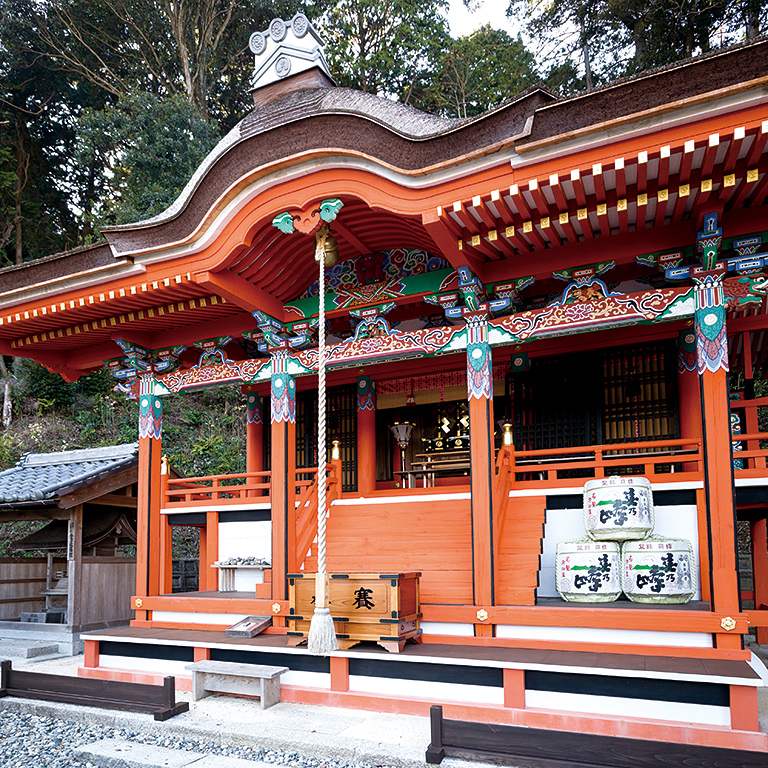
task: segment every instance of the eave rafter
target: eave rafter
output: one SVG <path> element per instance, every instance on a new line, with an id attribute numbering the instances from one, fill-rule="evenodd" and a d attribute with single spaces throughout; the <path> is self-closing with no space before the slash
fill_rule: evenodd
<path id="1" fill-rule="evenodd" d="M 649 150 L 641 150 L 631 157 L 619 157 L 513 184 L 507 189 L 491 189 L 468 200 L 459 200 L 437 208 L 431 219 L 442 223 L 444 232 L 456 238 L 450 248 L 458 263 L 473 264 L 473 271 L 481 273 L 483 264 L 514 254 L 544 250 L 651 227 L 659 227 L 686 219 L 697 219 L 708 209 L 731 210 L 761 205 L 768 195 L 768 120 L 756 125 L 737 127 L 727 134 L 711 134 L 705 139 L 690 139 Z"/>

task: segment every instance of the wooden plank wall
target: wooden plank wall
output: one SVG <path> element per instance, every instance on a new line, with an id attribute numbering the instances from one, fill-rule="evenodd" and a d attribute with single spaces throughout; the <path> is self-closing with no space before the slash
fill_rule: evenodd
<path id="1" fill-rule="evenodd" d="M 132 615 L 130 607 L 130 598 L 135 592 L 136 559 L 115 557 L 83 557 L 82 564 L 81 624 L 86 625 L 109 621 L 129 620 Z"/>
<path id="2" fill-rule="evenodd" d="M 504 605 L 535 605 L 535 594 L 538 582 L 538 575 L 544 530 L 546 506 L 546 496 L 537 497 L 522 497 L 510 499 L 504 517 L 500 522 L 499 543 L 496 568 L 496 603 Z"/>
<path id="3" fill-rule="evenodd" d="M 44 609 L 46 599 L 38 594 L 46 589 L 46 560 L 42 558 L 0 558 L 0 620 L 18 619 L 22 612 L 40 611 Z M 66 564 L 59 560 L 55 566 L 55 570 L 66 571 Z"/>
<path id="4" fill-rule="evenodd" d="M 328 522 L 328 569 L 330 573 L 421 571 L 421 601 L 425 603 L 472 604 L 472 549 L 469 499 L 431 501 L 414 499 L 406 503 L 386 504 L 371 504 L 364 500 L 354 505 L 332 506 Z M 314 554 L 307 562 L 306 571 L 312 571 L 316 567 Z"/>

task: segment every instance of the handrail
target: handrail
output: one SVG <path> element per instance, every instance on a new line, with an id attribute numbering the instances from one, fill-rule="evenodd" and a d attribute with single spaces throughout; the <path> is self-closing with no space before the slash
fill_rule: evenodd
<path id="1" fill-rule="evenodd" d="M 563 484 L 563 478 L 557 478 L 557 474 L 567 470 L 592 470 L 595 478 L 607 474 L 619 467 L 643 467 L 644 474 L 657 475 L 656 467 L 683 464 L 683 473 L 687 475 L 700 475 L 703 467 L 702 438 L 682 438 L 669 440 L 642 441 L 573 447 L 514 451 L 512 455 L 513 466 L 512 471 L 515 475 L 514 483 L 533 484 L 539 483 L 550 484 L 555 478 L 550 479 L 550 473 L 554 471 L 559 483 Z M 572 480 L 583 483 L 584 478 L 566 478 L 564 484 Z M 518 478 L 522 474 L 538 475 L 531 479 Z M 644 469 L 650 464 L 651 472 Z"/>
<path id="2" fill-rule="evenodd" d="M 498 556 L 498 545 L 503 536 L 509 502 L 509 493 L 514 479 L 513 470 L 515 460 L 513 446 L 502 445 L 497 454 L 495 465 L 495 475 L 492 486 L 492 507 L 494 517 L 497 521 L 494 546 L 496 556 Z"/>
<path id="3" fill-rule="evenodd" d="M 318 522 L 318 493 L 317 470 L 315 469 L 315 478 L 300 497 L 296 512 L 296 565 L 299 570 L 302 566 L 317 534 Z M 335 461 L 327 464 L 326 485 L 326 503 L 329 508 L 331 503 L 340 494 L 340 469 L 339 462 Z"/>
<path id="4" fill-rule="evenodd" d="M 165 484 L 164 506 L 178 506 L 215 501 L 231 501 L 254 497 L 254 491 L 268 491 L 263 500 L 268 500 L 268 494 L 271 484 L 271 472 L 265 471 L 221 475 L 168 479 Z M 233 480 L 246 480 L 241 483 L 232 483 Z"/>

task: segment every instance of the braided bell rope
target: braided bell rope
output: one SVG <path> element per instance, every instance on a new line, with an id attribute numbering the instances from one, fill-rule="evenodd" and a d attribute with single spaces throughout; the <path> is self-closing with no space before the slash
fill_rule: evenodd
<path id="1" fill-rule="evenodd" d="M 317 236 L 315 257 L 319 264 L 319 287 L 318 294 L 319 298 L 318 331 L 318 473 L 317 477 L 318 485 L 318 550 L 317 555 L 318 573 L 326 574 L 326 482 L 327 478 L 326 465 L 326 414 L 327 410 L 326 387 L 326 372 L 325 353 L 326 349 L 325 326 L 325 245 L 328 229 L 324 226 Z"/>

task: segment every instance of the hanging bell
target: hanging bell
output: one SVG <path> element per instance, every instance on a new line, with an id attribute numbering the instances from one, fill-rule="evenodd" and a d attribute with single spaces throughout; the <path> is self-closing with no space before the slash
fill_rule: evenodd
<path id="1" fill-rule="evenodd" d="M 328 268 L 332 267 L 338 263 L 339 257 L 338 241 L 328 232 L 325 237 L 324 250 L 324 266 Z M 318 233 L 318 239 L 320 236 Z"/>

